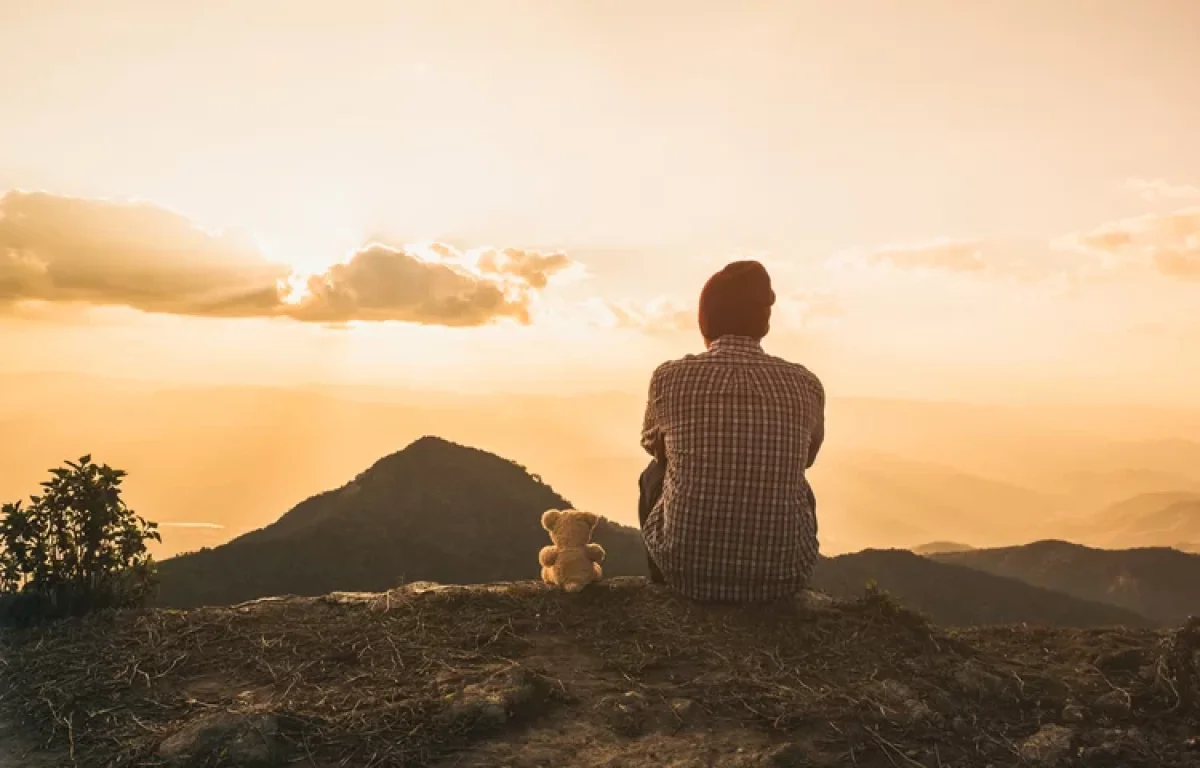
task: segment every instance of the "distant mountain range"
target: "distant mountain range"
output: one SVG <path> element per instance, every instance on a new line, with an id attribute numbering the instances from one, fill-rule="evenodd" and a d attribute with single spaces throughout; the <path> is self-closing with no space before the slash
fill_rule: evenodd
<path id="1" fill-rule="evenodd" d="M 1168 546 L 1186 551 L 1194 551 L 1200 548 L 1200 492 L 1175 491 L 1141 493 L 1108 506 L 1098 512 L 1064 528 L 1061 536 L 1070 540 L 1112 548 L 1133 548 Z"/>
<path id="2" fill-rule="evenodd" d="M 544 509 L 571 507 L 571 503 L 525 467 L 481 450 L 427 436 L 380 460 L 341 487 L 308 498 L 272 524 L 217 547 L 174 557 L 161 563 L 160 602 L 171 607 L 229 604 L 275 594 L 317 595 L 333 591 L 379 591 L 416 579 L 461 584 L 538 578 L 537 551 L 549 541 L 539 522 Z M 1001 550 L 975 550 L 954 542 L 934 542 L 925 546 L 926 556 L 899 550 L 869 550 L 820 560 L 813 586 L 838 596 L 858 596 L 870 580 L 942 624 L 1019 623 L 1080 626 L 1139 625 L 1176 620 L 1183 608 L 1178 593 L 1199 582 L 1181 563 L 1200 564 L 1200 557 L 1164 550 L 1147 556 L 1139 575 L 1163 568 L 1184 568 L 1153 579 L 1157 597 L 1151 601 L 1142 591 L 1106 592 L 1038 576 L 1048 571 L 1045 544 Z M 646 574 L 645 552 L 639 531 L 603 520 L 594 538 L 608 550 L 605 572 L 613 576 Z M 993 552 L 1029 552 L 1028 558 L 988 559 Z M 1097 583 L 1099 566 L 1079 576 L 1079 581 Z M 1108 573 L 1110 583 L 1125 583 Z"/>
<path id="3" fill-rule="evenodd" d="M 1064 541 L 1046 540 L 1021 546 L 946 553 L 931 556 L 935 562 L 962 566 L 1048 589 L 1083 600 L 1102 602 L 1136 612 L 1162 623 L 1178 624 L 1191 615 L 1200 615 L 1200 556 L 1164 547 L 1111 550 L 1096 549 Z"/>
<path id="4" fill-rule="evenodd" d="M 426 434 L 434 434 L 536 467 L 568 499 L 622 524 L 636 521 L 636 478 L 646 460 L 635 439 L 645 399 L 637 392 L 565 393 L 561 396 L 459 393 L 358 386 L 311 388 L 254 386 L 176 385 L 57 374 L 0 377 L 0 500 L 27 496 L 50 467 L 86 452 L 127 471 L 126 501 L 141 514 L 163 523 L 164 542 L 153 549 L 157 558 L 219 544 L 269 524 L 298 501 L 339 486 L 378 458 Z M 1162 524 L 1150 512 L 1143 522 L 1105 516 L 1107 508 L 1143 494 L 1200 494 L 1200 442 L 1176 439 L 1200 433 L 1200 413 L 1139 407 L 1008 406 L 830 396 L 827 443 L 811 474 L 822 509 L 822 550 L 831 555 L 942 540 L 996 547 L 1055 537 L 1095 546 L 1192 546 L 1194 526 Z"/>
<path id="5" fill-rule="evenodd" d="M 1083 599 L 972 568 L 938 562 L 905 550 L 867 550 L 823 560 L 816 571 L 813 587 L 837 597 L 850 598 L 861 596 L 866 582 L 873 581 L 907 606 L 923 612 L 939 624 L 947 626 L 1024 623 L 1058 626 L 1090 627 L 1120 625 L 1127 626 L 1151 626 L 1154 622 L 1136 612 L 1100 601 Z"/>

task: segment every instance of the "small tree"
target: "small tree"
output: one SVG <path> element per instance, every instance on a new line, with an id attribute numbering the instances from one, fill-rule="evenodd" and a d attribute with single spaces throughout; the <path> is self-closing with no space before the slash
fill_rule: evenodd
<path id="1" fill-rule="evenodd" d="M 51 471 L 51 479 L 42 483 L 43 494 L 31 498 L 29 507 L 19 501 L 0 507 L 0 589 L 11 621 L 77 615 L 100 608 L 141 604 L 148 598 L 154 584 L 154 564 L 146 549 L 148 540 L 162 542 L 155 523 L 146 521 L 127 507 L 121 498 L 121 484 L 126 472 L 93 463 L 88 455 Z"/>

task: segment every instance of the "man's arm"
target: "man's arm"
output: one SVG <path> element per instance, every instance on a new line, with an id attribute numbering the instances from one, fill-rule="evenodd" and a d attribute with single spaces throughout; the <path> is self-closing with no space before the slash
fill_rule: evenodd
<path id="1" fill-rule="evenodd" d="M 816 387 L 815 414 L 814 422 L 811 428 L 806 468 L 812 468 L 824 441 L 824 422 L 825 396 L 823 385 L 814 377 Z"/>
<path id="2" fill-rule="evenodd" d="M 657 369 L 651 378 L 648 390 L 647 401 L 641 435 L 641 444 L 644 450 L 652 456 L 661 460 L 665 458 L 665 448 L 655 405 L 658 375 Z"/>

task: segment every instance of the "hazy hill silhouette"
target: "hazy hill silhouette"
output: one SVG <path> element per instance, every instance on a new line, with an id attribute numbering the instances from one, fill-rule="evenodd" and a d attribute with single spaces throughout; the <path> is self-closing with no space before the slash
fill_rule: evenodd
<path id="1" fill-rule="evenodd" d="M 1081 521 L 1066 539 L 1120 548 L 1167 546 L 1189 550 L 1200 544 L 1200 492 L 1188 491 L 1165 491 L 1139 494 L 1107 506 L 1099 512 Z"/>
<path id="2" fill-rule="evenodd" d="M 391 588 L 403 581 L 423 580 L 465 584 L 537 578 L 537 551 L 550 542 L 539 521 L 545 509 L 571 507 L 570 503 L 522 466 L 486 452 L 428 436 L 383 459 L 345 485 L 306 500 L 272 524 L 220 546 L 166 560 L 161 565 L 160 602 L 175 607 L 234 603 L 267 595 L 319 595 L 334 591 L 376 591 Z M 639 531 L 605 521 L 599 525 L 593 538 L 608 550 L 605 569 L 608 575 L 642 575 L 645 571 L 645 552 Z"/>
<path id="3" fill-rule="evenodd" d="M 231 604 L 269 595 L 322 595 L 332 591 L 379 591 L 409 580 L 469 584 L 537 578 L 536 551 L 548 541 L 538 519 L 544 509 L 570 507 L 571 503 L 522 466 L 492 454 L 435 437 L 423 437 L 401 451 L 381 459 L 349 483 L 306 500 L 267 527 L 242 536 L 225 545 L 170 559 L 162 564 L 160 602 L 173 607 Z M 906 603 L 949 625 L 1026 622 L 1063 626 L 1146 625 L 1149 621 L 1135 613 L 1032 587 L 1020 581 L 944 564 L 904 551 L 868 551 L 822 561 L 815 576 L 815 586 L 837 596 L 857 596 L 871 579 Z M 645 575 L 645 552 L 639 531 L 605 522 L 597 530 L 596 539 L 608 550 L 607 575 Z"/>
<path id="4" fill-rule="evenodd" d="M 0 442 L 0 499 L 25 497 L 46 468 L 88 452 L 130 472 L 126 499 L 133 508 L 163 524 L 164 543 L 153 551 L 158 558 L 221 543 L 269 524 L 298 501 L 339 486 L 380 457 L 428 433 L 481 448 L 537 469 L 570 501 L 628 525 L 635 525 L 636 477 L 646 461 L 634 438 L 645 405 L 644 394 L 568 392 L 562 397 L 459 393 L 363 386 L 311 388 L 134 381 L 58 374 L 0 377 L 0 428 L 8 439 Z M 823 508 L 822 544 L 828 554 L 946 539 L 996 547 L 1055 537 L 1100 546 L 1125 546 L 1069 533 L 1059 526 L 1084 519 L 1110 504 L 1147 491 L 1200 491 L 1196 444 L 1166 438 L 1200 434 L 1200 412 L 1155 409 L 1127 404 L 1116 410 L 1071 405 L 1004 407 L 830 396 L 830 439 L 811 475 Z M 1173 538 L 1145 543 L 1170 547 L 1181 542 Z M 1106 535 L 1093 524 L 1084 533 Z"/>
<path id="5" fill-rule="evenodd" d="M 1085 600 L 1097 601 L 1124 608 L 1162 622 L 1177 623 L 1192 615 L 1200 615 L 1200 556 L 1163 547 L 1110 550 L 1097 549 L 1059 540 L 1044 540 L 1021 546 L 932 555 L 937 562 L 959 565 L 1053 590 Z"/>
<path id="6" fill-rule="evenodd" d="M 1136 627 L 1152 626 L 1155 622 L 1137 612 L 1095 600 L 1082 599 L 1006 577 L 942 562 L 904 550 L 869 549 L 858 553 L 823 559 L 816 570 L 813 587 L 836 597 L 848 597 L 860 595 L 866 582 L 873 581 L 903 604 L 927 615 L 936 622 L 948 626 L 1025 623 L 1067 627 L 1098 627 L 1120 625 Z"/>
<path id="7" fill-rule="evenodd" d="M 939 540 L 926 543 L 912 548 L 911 550 L 914 554 L 925 555 L 936 554 L 948 552 L 969 551 L 976 548 L 972 546 L 961 542 Z"/>

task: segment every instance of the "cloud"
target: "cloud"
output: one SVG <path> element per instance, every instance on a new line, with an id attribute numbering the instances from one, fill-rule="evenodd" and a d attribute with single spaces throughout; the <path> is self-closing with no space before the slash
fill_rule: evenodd
<path id="1" fill-rule="evenodd" d="M 196 316 L 245 317 L 281 317 L 328 324 L 388 320 L 455 327 L 478 326 L 504 318 L 528 325 L 531 306 L 553 277 L 579 267 L 563 252 L 546 253 L 511 248 L 462 251 L 444 243 L 407 246 L 368 243 L 343 262 L 307 279 L 306 290 L 296 291 L 292 283 L 298 279 L 288 266 L 267 261 L 248 234 L 235 231 L 211 232 L 173 211 L 152 204 L 65 197 L 41 192 L 10 191 L 0 198 L 0 307 L 30 301 L 128 307 L 146 312 Z"/>
<path id="2" fill-rule="evenodd" d="M 1016 240 L 967 238 L 939 238 L 923 242 L 846 250 L 834 254 L 825 261 L 825 267 L 835 273 L 854 274 L 884 278 L 905 274 L 919 280 L 938 278 L 982 284 L 986 282 L 1016 285 L 1026 289 L 1036 285 L 1052 285 L 1072 278 L 1079 266 L 1066 257 L 1057 257 L 1045 251 L 1045 245 Z"/>
<path id="3" fill-rule="evenodd" d="M 1186 249 L 1172 249 L 1166 248 L 1156 250 L 1153 255 L 1155 267 L 1166 276 L 1185 279 L 1200 279 L 1200 243 L 1194 243 Z"/>
<path id="4" fill-rule="evenodd" d="M 1055 240 L 1051 246 L 1057 249 L 1074 251 L 1093 257 L 1105 269 L 1149 268 L 1169 277 L 1181 279 L 1200 279 L 1200 207 L 1193 207 L 1160 214 L 1149 214 L 1107 223 L 1089 232 L 1068 234 Z"/>
<path id="5" fill-rule="evenodd" d="M 482 325 L 504 316 L 528 325 L 533 292 L 544 287 L 555 273 L 571 264 L 564 254 L 545 255 L 507 249 L 517 257 L 498 258 L 485 254 L 475 272 L 463 264 L 470 260 L 445 244 L 435 244 L 429 248 L 436 260 L 423 258 L 417 250 L 374 244 L 355 252 L 346 264 L 339 264 L 307 280 L 307 294 L 283 313 L 301 320 L 332 323 L 354 320 L 390 320 L 457 327 Z"/>
<path id="6" fill-rule="evenodd" d="M 669 297 L 659 297 L 643 302 L 631 300 L 610 301 L 594 298 L 588 303 L 595 323 L 604 327 L 636 330 L 652 335 L 676 333 L 698 333 L 697 307 Z M 831 293 L 795 293 L 779 297 L 772 311 L 772 327 L 776 329 L 805 330 L 828 325 L 845 314 L 840 300 Z"/>
<path id="7" fill-rule="evenodd" d="M 795 293 L 782 298 L 777 304 L 773 316 L 772 325 L 805 330 L 836 325 L 846 313 L 841 298 L 831 293 L 823 292 Z"/>
<path id="8" fill-rule="evenodd" d="M 145 311 L 208 316 L 236 316 L 268 313 L 279 305 L 281 285 L 290 270 L 264 260 L 246 234 L 233 231 L 211 233 L 171 210 L 140 202 L 123 203 L 58 196 L 40 192 L 11 191 L 0 198 L 0 303 L 28 300 L 126 306 Z"/>
<path id="9" fill-rule="evenodd" d="M 501 250 L 489 249 L 480 254 L 477 262 L 481 271 L 488 274 L 511 276 L 522 280 L 532 288 L 538 289 L 545 288 L 551 276 L 571 266 L 571 262 L 565 253 L 559 252 L 546 254 L 514 248 L 506 248 Z"/>
<path id="10" fill-rule="evenodd" d="M 597 324 L 605 327 L 637 330 L 653 335 L 693 331 L 698 331 L 698 322 L 695 308 L 687 306 L 674 298 L 658 297 L 644 302 L 627 299 L 613 301 L 593 298 L 589 303 Z"/>
<path id="11" fill-rule="evenodd" d="M 864 255 L 869 264 L 888 265 L 903 269 L 924 269 L 953 272 L 977 272 L 986 269 L 987 265 L 983 258 L 981 242 L 976 240 L 958 240 L 940 239 L 928 243 L 905 246 L 891 246 L 875 250 Z"/>
<path id="12" fill-rule="evenodd" d="M 1161 179 L 1133 179 L 1126 180 L 1126 186 L 1145 201 L 1171 200 L 1191 200 L 1200 199 L 1200 187 L 1186 184 L 1173 184 Z"/>
<path id="13" fill-rule="evenodd" d="M 1001 266 L 985 258 L 984 244 L 981 240 L 940 238 L 922 243 L 892 245 L 869 249 L 856 249 L 837 253 L 827 260 L 826 265 L 834 269 L 867 270 L 890 270 L 918 273 L 936 273 L 966 275 L 997 271 Z"/>

